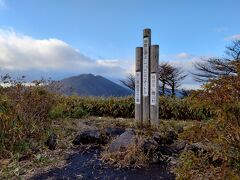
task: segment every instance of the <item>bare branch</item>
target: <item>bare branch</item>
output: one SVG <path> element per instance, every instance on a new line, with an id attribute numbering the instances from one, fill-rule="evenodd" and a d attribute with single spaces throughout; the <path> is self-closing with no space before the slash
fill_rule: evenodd
<path id="1" fill-rule="evenodd" d="M 135 91 L 135 76 L 133 74 L 129 74 L 126 78 L 127 79 L 121 80 L 120 81 L 121 83 L 128 88 L 134 91 Z"/>
<path id="2" fill-rule="evenodd" d="M 239 61 L 240 55 L 240 40 L 236 40 L 238 41 L 233 41 L 231 46 L 227 46 L 226 49 L 227 49 L 226 52 L 227 58 L 214 58 L 204 59 L 204 60 L 200 62 L 196 62 L 194 65 L 195 69 L 199 72 L 195 73 L 192 73 L 192 76 L 193 74 L 195 80 L 199 82 L 206 82 L 213 79 L 216 79 L 223 76 L 236 75 L 237 71 L 236 64 L 232 62 Z"/>

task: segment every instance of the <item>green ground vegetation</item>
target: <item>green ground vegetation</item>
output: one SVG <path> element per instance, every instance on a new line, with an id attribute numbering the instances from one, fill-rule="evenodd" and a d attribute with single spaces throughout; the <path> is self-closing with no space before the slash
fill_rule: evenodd
<path id="1" fill-rule="evenodd" d="M 0 87 L 0 177 L 9 177 L 22 174 L 25 169 L 32 169 L 28 167 L 38 167 L 56 163 L 56 158 L 49 158 L 48 155 L 58 151 L 63 151 L 72 147 L 71 141 L 78 131 L 85 128 L 81 122 L 87 121 L 92 123 L 92 125 L 102 128 L 109 126 L 135 127 L 134 118 L 134 101 L 133 97 L 118 98 L 103 98 L 89 97 L 67 96 L 56 94 L 51 92 L 44 86 L 38 84 L 34 86 L 25 86 L 20 83 L 16 83 L 12 86 L 7 88 Z M 178 136 L 190 143 L 200 142 L 207 147 L 207 151 L 196 153 L 189 151 L 184 151 L 181 155 L 177 166 L 174 170 L 179 179 L 195 179 L 209 177 L 210 179 L 223 178 L 228 179 L 239 178 L 240 163 L 240 77 L 239 75 L 224 77 L 211 81 L 204 86 L 203 89 L 192 93 L 189 97 L 182 99 L 167 97 L 160 97 L 159 103 L 159 115 L 162 120 L 159 129 L 162 131 L 169 128 L 178 128 L 184 125 L 185 131 Z M 58 143 L 57 150 L 50 152 L 45 145 L 46 138 L 52 133 L 58 134 Z M 24 166 L 19 162 L 20 158 L 29 156 L 31 163 Z"/>

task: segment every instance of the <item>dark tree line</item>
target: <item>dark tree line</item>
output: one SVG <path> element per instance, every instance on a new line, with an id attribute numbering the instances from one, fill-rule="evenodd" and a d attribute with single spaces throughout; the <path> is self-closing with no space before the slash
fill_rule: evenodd
<path id="1" fill-rule="evenodd" d="M 174 96 L 175 96 L 176 92 L 176 89 L 180 87 L 182 82 L 186 77 L 187 76 L 181 68 L 182 67 L 176 67 L 168 63 L 160 63 L 159 68 L 159 77 L 160 87 L 162 91 L 161 93 L 162 95 L 166 95 L 166 88 L 169 88 L 171 91 L 171 95 Z"/>
<path id="2" fill-rule="evenodd" d="M 166 88 L 170 89 L 171 91 L 171 95 L 174 96 L 175 96 L 176 92 L 176 89 L 180 87 L 181 83 L 187 75 L 186 75 L 180 67 L 176 67 L 168 63 L 161 63 L 159 66 L 159 83 L 161 91 L 160 91 L 162 95 L 166 95 Z M 134 92 L 135 88 L 135 79 L 134 75 L 130 74 L 124 80 L 120 80 L 123 85 L 133 90 Z"/>
<path id="3" fill-rule="evenodd" d="M 209 80 L 216 79 L 223 76 L 236 75 L 237 73 L 237 68 L 236 64 L 240 62 L 240 40 L 234 40 L 231 45 L 226 47 L 225 56 L 226 57 L 218 58 L 212 58 L 204 59 L 201 61 L 194 64 L 195 68 L 197 71 L 196 73 L 192 73 L 194 77 L 195 80 L 199 82 L 208 82 Z"/>
<path id="4" fill-rule="evenodd" d="M 232 41 L 231 45 L 227 46 L 225 53 L 225 57 L 219 58 L 212 58 L 204 59 L 201 61 L 195 63 L 194 66 L 197 71 L 192 74 L 196 82 L 207 82 L 213 79 L 217 79 L 223 76 L 237 75 L 237 66 L 240 62 L 240 40 L 236 40 Z M 172 96 L 175 96 L 176 89 L 179 88 L 182 82 L 185 78 L 187 76 L 180 67 L 176 67 L 168 63 L 160 63 L 159 68 L 159 78 L 160 90 L 162 95 L 166 95 L 166 88 L 170 89 Z M 122 84 L 133 90 L 135 89 L 135 79 L 134 75 L 129 75 L 125 80 L 121 80 Z"/>

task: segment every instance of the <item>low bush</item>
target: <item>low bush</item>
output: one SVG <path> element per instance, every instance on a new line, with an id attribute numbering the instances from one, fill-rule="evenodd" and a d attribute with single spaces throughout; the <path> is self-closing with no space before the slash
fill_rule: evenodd
<path id="1" fill-rule="evenodd" d="M 50 114 L 52 118 L 63 117 L 80 118 L 86 115 L 97 116 L 107 116 L 117 118 L 115 117 L 130 118 L 134 118 L 134 109 L 135 111 L 134 98 L 132 97 L 128 97 L 116 98 L 112 97 L 110 98 L 90 97 L 68 96 L 70 97 L 64 96 L 60 96 L 56 105 Z M 190 99 L 180 99 L 168 97 L 160 97 L 159 104 L 159 118 L 164 119 L 192 120 L 201 120 L 210 119 L 215 114 L 211 112 L 210 107 L 205 106 L 196 104 Z"/>
<path id="2" fill-rule="evenodd" d="M 38 86 L 25 86 L 20 83 L 18 83 L 13 86 L 6 88 L 0 88 L 0 99 L 0 158 L 11 158 L 14 154 L 19 153 L 25 154 L 29 150 L 31 145 L 40 143 L 47 135 L 51 128 L 51 120 L 48 116 L 54 102 L 54 96 L 47 91 L 46 91 L 44 87 Z"/>
<path id="3" fill-rule="evenodd" d="M 59 96 L 58 101 L 56 105 L 51 112 L 50 115 L 52 118 L 63 117 L 80 118 L 86 115 L 97 116 L 121 117 L 124 118 L 133 118 L 134 116 L 134 101 L 133 97 L 119 98 L 106 98 L 106 99 L 99 97 L 90 97 L 68 96 Z"/>
<path id="4" fill-rule="evenodd" d="M 203 90 L 196 93 L 194 99 L 199 102 L 213 108 L 217 116 L 209 122 L 196 124 L 192 127 L 186 130 L 180 137 L 187 140 L 191 143 L 200 142 L 206 147 L 205 151 L 196 152 L 186 151 L 181 155 L 179 163 L 175 170 L 176 173 L 179 179 L 240 179 L 240 63 L 238 66 L 238 75 L 223 77 L 206 84 Z"/>
<path id="5" fill-rule="evenodd" d="M 172 97 L 161 96 L 159 100 L 159 117 L 162 119 L 167 119 L 186 120 L 207 120 L 213 117 L 214 113 L 210 107 L 208 106 L 203 105 L 199 103 L 195 103 L 193 99 L 189 97 L 185 99 L 171 98 Z"/>
<path id="6" fill-rule="evenodd" d="M 180 136 L 181 138 L 189 141 L 189 143 L 197 143 L 201 142 L 206 148 L 205 151 L 196 152 L 190 151 L 186 151 L 181 154 L 179 163 L 175 171 L 180 179 L 202 179 L 206 178 L 213 179 L 240 179 L 240 122 L 240 103 L 233 108 L 233 107 L 226 108 L 229 109 L 223 113 L 216 119 L 210 121 L 206 123 L 202 123 L 196 124 L 192 127 L 188 129 Z"/>

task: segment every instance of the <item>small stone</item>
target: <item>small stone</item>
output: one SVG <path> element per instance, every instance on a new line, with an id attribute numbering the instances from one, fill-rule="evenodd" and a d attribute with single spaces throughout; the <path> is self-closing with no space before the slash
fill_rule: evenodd
<path id="1" fill-rule="evenodd" d="M 160 141 L 161 143 L 161 138 L 160 134 L 155 132 L 153 135 L 153 140 L 155 140 L 157 142 L 161 144 Z"/>
<path id="2" fill-rule="evenodd" d="M 144 153 L 146 154 L 150 153 L 153 154 L 154 152 L 158 147 L 158 143 L 153 139 L 145 139 L 143 142 L 142 148 Z"/>
<path id="3" fill-rule="evenodd" d="M 175 139 L 176 141 L 178 137 L 178 136 L 174 130 L 169 130 L 171 131 L 168 131 L 166 136 L 167 140 L 167 142 L 165 143 L 169 144 L 173 143 Z"/>
<path id="4" fill-rule="evenodd" d="M 166 135 L 163 135 L 156 132 L 153 134 L 153 139 L 160 145 L 167 144 L 171 144 L 176 140 L 177 140 L 178 135 L 177 135 L 175 131 L 171 130 L 167 132 Z"/>
<path id="5" fill-rule="evenodd" d="M 152 159 L 152 163 L 159 163 L 160 159 L 158 155 L 157 154 L 153 154 Z"/>
<path id="6" fill-rule="evenodd" d="M 177 159 L 173 157 L 169 157 L 169 160 L 168 158 L 170 165 L 175 166 L 177 163 Z"/>
<path id="7" fill-rule="evenodd" d="M 183 151 L 187 144 L 187 141 L 183 140 L 181 141 L 177 141 L 170 145 L 170 149 L 171 148 L 173 152 L 178 153 L 182 151 L 182 149 Z"/>
<path id="8" fill-rule="evenodd" d="M 64 160 L 68 160 L 67 161 L 71 159 L 72 155 L 71 157 L 71 154 L 65 154 L 64 156 Z"/>
<path id="9" fill-rule="evenodd" d="M 28 154 L 21 156 L 18 161 L 20 162 L 23 161 L 29 160 L 31 158 L 31 154 Z"/>
<path id="10" fill-rule="evenodd" d="M 54 133 L 52 133 L 48 138 L 45 144 L 47 145 L 50 150 L 55 150 L 56 149 L 57 141 L 57 135 Z"/>
<path id="11" fill-rule="evenodd" d="M 125 132 L 125 129 L 121 128 L 117 128 L 119 127 L 115 128 L 106 128 L 105 131 L 106 135 L 109 136 L 113 137 L 114 136 L 118 136 Z"/>
<path id="12" fill-rule="evenodd" d="M 206 152 L 206 147 L 202 144 L 204 143 L 198 142 L 196 143 L 191 144 L 187 146 L 186 147 L 187 152 L 189 150 L 190 150 L 196 153 L 200 151 L 202 152 Z"/>
<path id="13" fill-rule="evenodd" d="M 95 144 L 100 143 L 101 139 L 101 135 L 99 131 L 97 130 L 87 130 L 83 132 L 82 132 L 78 135 L 77 135 L 73 141 L 74 146 L 75 145 L 86 144 Z"/>
<path id="14" fill-rule="evenodd" d="M 168 156 L 173 154 L 174 153 L 171 147 L 167 146 L 160 146 L 159 148 L 158 146 L 158 151 L 163 155 L 168 155 Z"/>

